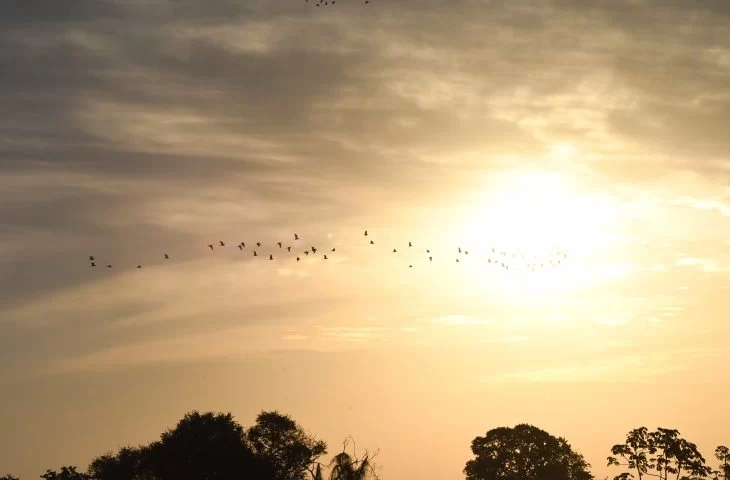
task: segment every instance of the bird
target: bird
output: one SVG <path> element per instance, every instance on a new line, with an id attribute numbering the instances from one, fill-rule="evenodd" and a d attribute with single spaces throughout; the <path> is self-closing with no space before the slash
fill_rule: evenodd
<path id="1" fill-rule="evenodd" d="M 95 267 L 97 265 L 93 262 L 91 262 L 91 267 Z"/>
<path id="2" fill-rule="evenodd" d="M 461 247 L 458 247 L 458 252 L 461 253 L 462 253 L 462 251 Z"/>
<path id="3" fill-rule="evenodd" d="M 221 239 L 219 242 L 220 246 L 225 246 L 225 244 Z"/>
<path id="4" fill-rule="evenodd" d="M 214 248 L 212 244 L 209 244 L 208 246 L 212 251 Z"/>
<path id="5" fill-rule="evenodd" d="M 309 251 L 307 250 L 308 251 L 304 251 L 305 256 L 306 255 L 309 255 Z"/>
<path id="6" fill-rule="evenodd" d="M 246 245 L 245 242 L 241 242 L 240 244 L 244 249 Z"/>
<path id="7" fill-rule="evenodd" d="M 295 233 L 294 236 L 294 240 L 299 240 L 299 238 L 298 234 Z"/>
<path id="8" fill-rule="evenodd" d="M 240 245 L 236 246 L 238 247 L 241 252 L 243 249 L 244 248 Z"/>
<path id="9" fill-rule="evenodd" d="M 432 262 L 432 257 L 431 256 L 428 257 L 430 262 L 431 260 Z"/>
<path id="10" fill-rule="evenodd" d="M 393 249 L 393 253 L 397 253 L 397 250 L 395 249 Z"/>
<path id="11" fill-rule="evenodd" d="M 273 260 L 273 255 L 271 254 L 270 253 L 269 260 Z"/>
<path id="12" fill-rule="evenodd" d="M 428 249 L 426 249 L 426 253 L 430 253 L 430 250 Z"/>
<path id="13" fill-rule="evenodd" d="M 336 250 L 336 248 L 332 248 L 331 252 L 335 252 Z"/>
<path id="14" fill-rule="evenodd" d="M 469 252 L 465 250 L 464 252 L 467 256 Z"/>
<path id="15" fill-rule="evenodd" d="M 412 242 L 409 241 L 408 244 L 409 247 L 412 247 Z"/>
<path id="16" fill-rule="evenodd" d="M 459 263 L 459 259 L 457 257 L 456 262 Z"/>
<path id="17" fill-rule="evenodd" d="M 297 263 L 298 262 L 300 261 L 300 257 L 297 256 L 296 259 Z"/>
<path id="18" fill-rule="evenodd" d="M 92 261 L 96 260 L 94 258 L 94 257 L 95 256 L 89 256 L 89 260 Z"/>
<path id="19" fill-rule="evenodd" d="M 141 265 L 136 265 L 138 266 L 135 268 L 140 269 L 142 268 Z"/>
<path id="20" fill-rule="evenodd" d="M 329 259 L 328 258 L 326 254 L 323 256 L 324 261 L 325 260 Z"/>
<path id="21" fill-rule="evenodd" d="M 278 247 L 281 248 L 282 248 L 282 242 L 277 242 Z"/>
<path id="22" fill-rule="evenodd" d="M 257 247 L 261 247 L 261 242 L 258 242 L 256 243 Z"/>
<path id="23" fill-rule="evenodd" d="M 368 236 L 368 232 L 366 229 L 364 232 L 364 236 Z"/>
<path id="24" fill-rule="evenodd" d="M 111 269 L 112 267 L 112 265 L 110 264 L 108 265 L 106 265 L 106 267 Z"/>
<path id="25" fill-rule="evenodd" d="M 374 241 L 371 240 L 370 243 L 372 245 L 374 245 Z"/>
<path id="26" fill-rule="evenodd" d="M 166 253 L 164 253 L 164 257 L 165 259 L 169 259 L 170 258 L 168 254 Z"/>
<path id="27" fill-rule="evenodd" d="M 253 256 L 258 256 L 256 251 L 254 249 Z"/>
<path id="28" fill-rule="evenodd" d="M 412 268 L 413 266 L 414 265 L 409 265 L 409 268 Z"/>
<path id="29" fill-rule="evenodd" d="M 313 246 L 311 248 L 312 253 L 316 253 L 317 249 Z"/>
<path id="30" fill-rule="evenodd" d="M 287 246 L 288 253 L 289 252 L 291 252 L 291 246 Z"/>

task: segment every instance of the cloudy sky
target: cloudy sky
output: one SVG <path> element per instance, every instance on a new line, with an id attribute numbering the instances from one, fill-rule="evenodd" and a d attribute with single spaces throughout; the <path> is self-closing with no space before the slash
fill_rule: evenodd
<path id="1" fill-rule="evenodd" d="M 87 466 L 92 457 L 123 445 L 149 442 L 192 409 L 230 411 L 246 426 L 262 408 L 287 412 L 335 449 L 348 433 L 363 447 L 378 449 L 383 478 L 457 480 L 468 457 L 470 440 L 494 427 L 528 422 L 568 439 L 602 476 L 618 473 L 604 466 L 610 447 L 636 426 L 673 426 L 710 456 L 716 445 L 729 442 L 730 409 L 723 385 L 730 383 L 730 152 L 730 3 L 725 0 L 552 0 L 530 1 L 341 0 L 325 8 L 301 1 L 240 0 L 5 0 L 0 12 L 0 467 L 28 479 L 66 463 Z M 546 266 L 533 272 L 495 267 L 486 260 L 492 248 L 538 257 Z M 557 247 L 569 252 L 558 268 L 546 265 Z M 301 253 L 314 244 L 318 256 Z M 250 246 L 263 243 L 255 259 Z"/>

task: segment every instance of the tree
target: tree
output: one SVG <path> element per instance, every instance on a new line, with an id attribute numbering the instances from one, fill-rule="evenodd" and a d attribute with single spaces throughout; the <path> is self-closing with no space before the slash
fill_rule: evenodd
<path id="1" fill-rule="evenodd" d="M 330 480 L 365 480 L 378 478 L 372 463 L 372 457 L 367 451 L 362 458 L 358 458 L 355 451 L 352 456 L 346 452 L 348 441 L 346 440 L 343 446 L 343 451 L 334 457 L 329 465 L 331 469 L 330 474 Z"/>
<path id="2" fill-rule="evenodd" d="M 674 475 L 674 480 L 689 478 L 705 477 L 712 473 L 712 469 L 705 465 L 705 460 L 698 450 L 696 445 L 682 438 L 677 430 L 673 429 L 659 428 L 653 432 L 649 432 L 644 426 L 628 432 L 626 443 L 614 445 L 611 450 L 613 454 L 623 459 L 626 463 L 620 463 L 619 459 L 612 456 L 608 458 L 608 465 L 626 466 L 631 470 L 636 470 L 639 480 L 646 475 L 656 476 L 661 480 L 668 480 L 670 474 Z M 626 480 L 634 477 L 630 471 L 615 476 L 613 480 Z M 657 473 L 649 472 L 655 469 Z"/>
<path id="3" fill-rule="evenodd" d="M 60 473 L 49 469 L 40 477 L 46 480 L 91 480 L 90 476 L 84 473 L 76 471 L 77 466 L 63 466 Z"/>
<path id="4" fill-rule="evenodd" d="M 20 480 L 19 478 L 14 476 L 10 474 L 7 474 L 0 477 L 0 480 Z"/>
<path id="5" fill-rule="evenodd" d="M 111 452 L 96 458 L 92 461 L 88 469 L 89 473 L 94 480 L 144 480 L 153 478 L 144 468 L 146 447 L 122 447 L 116 456 Z"/>
<path id="6" fill-rule="evenodd" d="M 464 470 L 467 480 L 592 480 L 594 476 L 587 470 L 590 466 L 579 453 L 575 452 L 564 438 L 554 436 L 534 426 L 526 424 L 518 424 L 514 428 L 502 427 L 490 430 L 482 437 L 476 437 L 470 445 L 475 458 L 467 462 Z"/>
<path id="7" fill-rule="evenodd" d="M 291 418 L 276 411 L 271 412 L 262 412 L 257 416 L 256 424 L 249 429 L 246 436 L 253 451 L 274 466 L 276 480 L 302 480 L 307 477 L 308 472 L 313 478 L 316 474 L 316 462 L 319 457 L 327 453 L 327 447 L 325 442 L 319 441 L 304 432 L 302 428 Z"/>
<path id="8" fill-rule="evenodd" d="M 715 457 L 721 462 L 720 467 L 719 474 L 726 480 L 730 480 L 730 449 L 725 446 L 718 446 L 715 450 Z"/>
<path id="9" fill-rule="evenodd" d="M 185 415 L 175 428 L 162 434 L 160 440 L 152 443 L 144 450 L 140 463 L 142 472 L 158 480 L 220 480 L 239 479 L 263 480 L 274 479 L 273 467 L 263 459 L 256 456 L 247 444 L 243 427 L 234 421 L 231 414 L 217 414 L 210 412 L 202 414 L 195 411 Z"/>

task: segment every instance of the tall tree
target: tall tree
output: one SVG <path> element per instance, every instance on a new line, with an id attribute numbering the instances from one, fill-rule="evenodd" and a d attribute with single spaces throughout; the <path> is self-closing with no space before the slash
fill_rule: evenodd
<path id="1" fill-rule="evenodd" d="M 14 476 L 10 474 L 7 474 L 0 477 L 0 480 L 20 480 L 19 478 Z"/>
<path id="2" fill-rule="evenodd" d="M 713 471 L 706 464 L 696 445 L 681 437 L 679 431 L 675 429 L 658 428 L 653 432 L 649 432 L 644 426 L 629 432 L 626 442 L 612 446 L 612 453 L 621 457 L 625 463 L 621 463 L 617 457 L 608 457 L 609 465 L 627 466 L 631 470 L 635 470 L 639 479 L 646 475 L 656 476 L 661 480 L 669 480 L 670 473 L 675 480 L 686 478 L 700 478 L 708 476 Z M 614 480 L 624 480 L 634 477 L 630 470 L 616 476 Z M 657 473 L 650 472 L 655 469 Z"/>
<path id="3" fill-rule="evenodd" d="M 88 469 L 89 473 L 94 480 L 145 480 L 153 478 L 150 473 L 146 472 L 144 467 L 146 447 L 122 447 L 116 455 L 112 454 L 111 452 L 96 458 L 92 461 Z"/>
<path id="4" fill-rule="evenodd" d="M 185 415 L 175 428 L 162 434 L 160 440 L 149 445 L 144 454 L 141 462 L 142 470 L 158 480 L 223 480 L 236 479 L 266 480 L 274 478 L 272 466 L 263 459 L 256 456 L 247 444 L 243 427 L 234 421 L 231 414 L 201 413 L 194 411 Z"/>
<path id="5" fill-rule="evenodd" d="M 592 480 L 594 476 L 587 470 L 590 466 L 579 453 L 574 451 L 567 441 L 561 437 L 555 437 L 533 425 L 521 424 L 513 428 L 503 427 L 490 430 L 482 437 L 477 437 L 472 441 L 471 448 L 475 458 L 467 462 L 464 470 L 467 480 Z"/>
<path id="6" fill-rule="evenodd" d="M 292 419 L 288 416 L 275 411 L 261 412 L 257 417 L 255 425 L 249 428 L 246 435 L 253 451 L 274 466 L 276 480 L 302 480 L 315 474 L 317 458 L 327 453 L 327 447 L 325 442 L 317 440 L 306 432 Z"/>
<path id="7" fill-rule="evenodd" d="M 715 457 L 721 462 L 720 467 L 719 474 L 726 480 L 730 480 L 730 449 L 725 446 L 718 446 L 715 450 Z"/>

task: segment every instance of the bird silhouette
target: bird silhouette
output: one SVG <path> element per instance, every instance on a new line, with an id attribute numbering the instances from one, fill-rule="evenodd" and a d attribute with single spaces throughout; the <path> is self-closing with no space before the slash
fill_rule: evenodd
<path id="1" fill-rule="evenodd" d="M 244 248 L 240 245 L 236 246 L 238 247 L 241 252 L 243 249 Z"/>
<path id="2" fill-rule="evenodd" d="M 332 248 L 331 252 L 335 252 L 336 250 L 336 248 Z"/>
<path id="3" fill-rule="evenodd" d="M 106 267 L 111 269 L 112 267 L 112 265 L 110 264 L 108 265 L 106 265 Z"/>
<path id="4" fill-rule="evenodd" d="M 462 253 L 462 251 L 461 247 L 458 247 L 458 252 L 461 253 Z"/>
<path id="5" fill-rule="evenodd" d="M 136 265 L 138 266 L 135 268 L 140 269 L 142 268 L 141 265 Z"/>
<path id="6" fill-rule="evenodd" d="M 393 249 L 393 253 L 397 253 L 397 250 L 395 249 Z"/>
<path id="7" fill-rule="evenodd" d="M 374 245 L 374 241 L 371 240 L 370 243 L 372 245 Z"/>
<path id="8" fill-rule="evenodd" d="M 262 244 L 260 243 L 262 242 L 258 242 L 256 243 L 257 247 L 261 247 Z"/>
<path id="9" fill-rule="evenodd" d="M 269 260 L 273 260 L 273 254 L 272 256 L 270 253 Z"/>
<path id="10" fill-rule="evenodd" d="M 95 267 L 97 265 L 93 262 L 91 262 L 91 267 Z"/>
<path id="11" fill-rule="evenodd" d="M 287 246 L 288 253 L 289 252 L 291 252 L 291 246 Z"/>
<path id="12" fill-rule="evenodd" d="M 431 260 L 432 262 L 432 257 L 431 256 L 428 257 L 430 262 Z"/>
<path id="13" fill-rule="evenodd" d="M 282 242 L 277 242 L 278 247 L 281 248 L 282 248 Z"/>
<path id="14" fill-rule="evenodd" d="M 209 244 L 208 246 L 212 251 L 214 248 L 212 244 Z"/>
<path id="15" fill-rule="evenodd" d="M 246 246 L 245 242 L 241 242 L 240 244 L 244 249 Z"/>
<path id="16" fill-rule="evenodd" d="M 221 239 L 219 242 L 220 246 L 225 246 L 225 244 Z"/>
<path id="17" fill-rule="evenodd" d="M 368 236 L 368 232 L 366 229 L 364 232 L 364 236 Z"/>
<path id="18" fill-rule="evenodd" d="M 328 259 L 327 255 L 325 255 L 327 254 L 323 255 L 323 259 L 326 260 Z"/>
<path id="19" fill-rule="evenodd" d="M 409 240 L 408 245 L 410 247 L 412 247 L 412 244 Z"/>
<path id="20" fill-rule="evenodd" d="M 311 248 L 312 253 L 316 253 L 317 249 L 313 246 Z"/>
<path id="21" fill-rule="evenodd" d="M 409 264 L 409 268 L 412 268 L 413 267 L 412 263 L 410 266 Z"/>
<path id="22" fill-rule="evenodd" d="M 299 240 L 299 237 L 295 232 L 294 236 L 294 240 Z"/>
<path id="23" fill-rule="evenodd" d="M 256 251 L 254 249 L 253 256 L 258 256 Z"/>
<path id="24" fill-rule="evenodd" d="M 300 261 L 300 257 L 297 256 L 296 259 L 297 263 L 298 262 Z"/>
<path id="25" fill-rule="evenodd" d="M 89 256 L 89 260 L 92 261 L 96 260 L 95 259 L 94 256 Z"/>
<path id="26" fill-rule="evenodd" d="M 164 257 L 165 259 L 169 259 L 170 258 L 168 254 L 166 253 L 164 253 Z"/>

